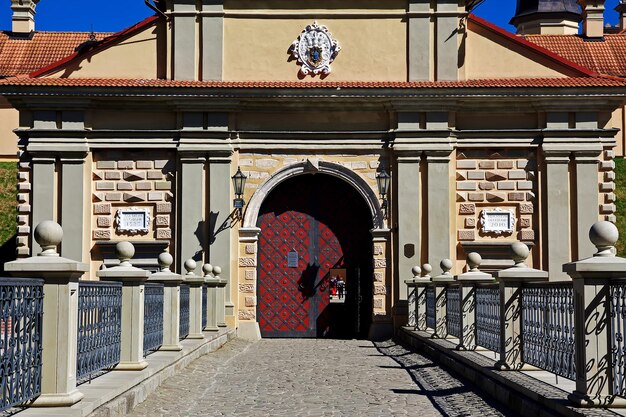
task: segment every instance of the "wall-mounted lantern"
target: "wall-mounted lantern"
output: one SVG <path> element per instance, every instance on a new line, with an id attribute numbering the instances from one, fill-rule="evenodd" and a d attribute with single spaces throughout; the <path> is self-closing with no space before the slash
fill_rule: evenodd
<path id="1" fill-rule="evenodd" d="M 241 171 L 239 166 L 236 173 L 232 178 L 233 186 L 236 197 L 233 201 L 234 208 L 238 210 L 239 216 L 241 216 L 242 210 L 245 204 L 243 197 L 244 189 L 247 178 Z"/>
<path id="2" fill-rule="evenodd" d="M 381 208 L 385 219 L 387 218 L 387 213 L 388 207 L 387 196 L 389 188 L 391 176 L 383 169 L 376 175 L 376 179 L 380 196 L 382 200 L 382 204 Z"/>

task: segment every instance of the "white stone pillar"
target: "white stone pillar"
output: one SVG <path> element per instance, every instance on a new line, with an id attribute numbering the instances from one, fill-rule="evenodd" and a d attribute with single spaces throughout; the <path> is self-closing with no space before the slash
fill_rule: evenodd
<path id="1" fill-rule="evenodd" d="M 185 278 L 185 284 L 189 286 L 189 334 L 186 338 L 193 339 L 204 339 L 204 336 L 202 332 L 202 311 L 203 307 L 202 302 L 202 287 L 205 281 L 205 278 L 194 274 L 195 269 L 196 271 L 197 265 L 193 259 L 189 259 L 185 262 L 184 266 L 187 271 Z"/>
<path id="2" fill-rule="evenodd" d="M 426 289 L 432 282 L 431 278 L 432 266 L 426 263 L 422 266 L 421 270 L 423 274 L 421 277 L 413 277 L 416 284 L 416 309 L 415 313 L 416 319 L 416 330 L 425 331 L 427 330 L 426 319 Z"/>
<path id="3" fill-rule="evenodd" d="M 520 242 L 516 242 L 511 245 L 514 266 L 505 270 L 497 271 L 494 275 L 499 280 L 500 294 L 500 358 L 495 366 L 501 370 L 524 370 L 522 347 L 522 284 L 527 283 L 548 281 L 549 277 L 547 272 L 530 268 L 525 263 L 530 253 L 529 247 Z"/>
<path id="4" fill-rule="evenodd" d="M 221 282 L 213 276 L 213 266 L 210 264 L 204 264 L 202 269 L 204 274 L 204 281 L 207 286 L 207 304 L 205 307 L 207 310 L 207 325 L 205 330 L 212 332 L 220 331 L 217 325 L 217 288 Z"/>
<path id="5" fill-rule="evenodd" d="M 413 278 L 407 279 L 404 281 L 408 289 L 407 293 L 408 313 L 406 326 L 412 327 L 416 327 L 417 323 L 417 286 L 416 279 L 418 279 L 422 269 L 418 266 L 412 267 Z"/>
<path id="6" fill-rule="evenodd" d="M 213 271 L 214 277 L 218 280 L 218 284 L 216 290 L 216 296 L 217 300 L 216 305 L 216 311 L 217 327 L 227 327 L 225 319 L 225 311 L 226 313 L 225 304 L 225 288 L 228 282 L 227 280 L 219 277 L 222 271 L 221 266 L 214 266 Z"/>
<path id="7" fill-rule="evenodd" d="M 121 265 L 96 272 L 97 277 L 104 281 L 113 281 L 122 282 L 122 321 L 120 362 L 114 370 L 127 370 L 131 371 L 145 369 L 148 364 L 144 358 L 143 346 L 144 332 L 144 283 L 151 276 L 150 272 L 142 269 L 133 267 L 130 261 L 135 252 L 134 246 L 129 242 L 121 242 L 116 245 L 116 253 Z"/>
<path id="8" fill-rule="evenodd" d="M 202 239 L 208 240 L 205 229 L 199 228 L 204 225 L 205 215 L 205 206 L 203 200 L 205 196 L 204 192 L 205 188 L 205 165 L 206 159 L 203 155 L 185 152 L 181 154 L 180 160 L 181 168 L 180 181 L 181 185 L 179 211 L 182 215 L 178 216 L 180 239 L 178 245 L 178 265 L 182 266 L 185 260 L 192 258 L 199 260 L 202 255 L 203 249 L 203 244 Z"/>
<path id="9" fill-rule="evenodd" d="M 42 278 L 44 281 L 42 359 L 42 384 L 41 395 L 29 406 L 38 407 L 68 407 L 83 399 L 83 394 L 76 389 L 76 382 L 78 311 L 78 280 L 89 269 L 88 265 L 60 257 L 55 248 L 62 242 L 63 231 L 57 223 L 50 221 L 43 221 L 35 228 L 34 237 L 43 252 L 37 256 L 5 263 L 4 269 L 10 276 L 28 278 Z"/>
<path id="10" fill-rule="evenodd" d="M 445 338 L 448 336 L 447 329 L 447 301 L 446 294 L 447 286 L 455 281 L 453 276 L 450 272 L 453 265 L 451 259 L 443 259 L 440 264 L 442 270 L 442 274 L 432 278 L 432 281 L 435 285 L 435 314 L 436 324 L 432 338 Z"/>
<path id="11" fill-rule="evenodd" d="M 164 351 L 178 351 L 183 350 L 179 340 L 180 328 L 180 284 L 185 280 L 181 275 L 171 272 L 170 268 L 173 262 L 173 257 L 168 252 L 164 252 L 159 255 L 158 259 L 160 271 L 151 275 L 147 282 L 164 283 L 163 338 L 163 343 L 159 350 Z"/>
<path id="12" fill-rule="evenodd" d="M 613 389 L 613 366 L 621 366 L 624 373 L 622 362 L 613 360 L 611 342 L 617 338 L 617 329 L 612 329 L 611 308 L 611 285 L 617 280 L 623 281 L 626 277 L 626 259 L 614 256 L 615 245 L 619 237 L 618 229 L 611 223 L 602 221 L 594 224 L 589 233 L 589 238 L 598 250 L 591 258 L 563 265 L 563 269 L 573 279 L 574 293 L 574 318 L 576 389 L 569 398 L 572 402 L 585 407 L 605 407 L 609 404 L 614 407 L 626 407 L 626 400 L 617 396 Z"/>
<path id="13" fill-rule="evenodd" d="M 458 276 L 457 280 L 461 285 L 460 304 L 459 309 L 461 319 L 459 345 L 455 348 L 458 350 L 475 350 L 477 346 L 476 327 L 476 284 L 494 283 L 495 281 L 492 275 L 478 270 L 483 258 L 477 253 L 473 252 L 467 255 L 467 262 L 469 271 Z"/>

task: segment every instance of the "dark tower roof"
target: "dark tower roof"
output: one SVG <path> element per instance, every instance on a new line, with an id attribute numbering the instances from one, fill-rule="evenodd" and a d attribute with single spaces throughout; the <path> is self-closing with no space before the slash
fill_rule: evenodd
<path id="1" fill-rule="evenodd" d="M 517 0 L 517 8 L 516 13 L 510 23 L 517 26 L 518 25 L 532 20 L 545 19 L 560 19 L 578 22 L 583 18 L 577 0 Z"/>

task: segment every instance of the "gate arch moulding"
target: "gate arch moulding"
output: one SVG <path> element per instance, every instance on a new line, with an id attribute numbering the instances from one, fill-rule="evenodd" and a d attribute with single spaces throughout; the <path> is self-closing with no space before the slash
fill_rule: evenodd
<path id="1" fill-rule="evenodd" d="M 378 198 L 372 189 L 363 178 L 353 171 L 339 164 L 325 161 L 319 161 L 317 167 L 312 167 L 312 162 L 308 160 L 295 163 L 280 170 L 272 176 L 256 190 L 246 208 L 243 224 L 243 228 L 256 228 L 259 212 L 265 199 L 275 187 L 284 181 L 290 178 L 301 175 L 319 173 L 331 175 L 340 179 L 348 183 L 359 193 L 366 203 L 371 213 L 374 230 L 385 229 L 383 215 Z"/>

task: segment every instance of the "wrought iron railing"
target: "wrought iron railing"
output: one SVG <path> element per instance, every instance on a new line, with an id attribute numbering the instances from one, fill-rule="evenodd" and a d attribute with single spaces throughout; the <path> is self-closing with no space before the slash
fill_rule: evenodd
<path id="1" fill-rule="evenodd" d="M 620 283 L 611 285 L 610 292 L 611 303 L 610 308 L 610 316 L 613 336 L 611 340 L 612 342 L 611 350 L 612 356 L 613 382 L 613 395 L 626 396 L 626 283 Z"/>
<path id="2" fill-rule="evenodd" d="M 190 293 L 189 286 L 184 284 L 180 286 L 180 315 L 179 332 L 179 336 L 180 340 L 185 339 L 189 334 L 189 328 L 190 302 L 189 304 Z"/>
<path id="3" fill-rule="evenodd" d="M 434 286 L 426 287 L 426 324 L 427 328 L 436 329 L 436 291 Z"/>
<path id="4" fill-rule="evenodd" d="M 43 280 L 28 279 L 2 278 L 0 284 L 0 412 L 22 403 L 26 402 L 40 395 L 41 391 L 42 343 L 43 299 Z"/>
<path id="5" fill-rule="evenodd" d="M 202 319 L 201 323 L 203 331 L 207 326 L 207 286 L 203 284 L 202 289 L 202 302 L 201 309 Z"/>
<path id="6" fill-rule="evenodd" d="M 500 352 L 500 291 L 498 285 L 482 286 L 478 285 L 476 289 L 475 299 L 476 301 L 475 315 L 476 333 L 476 344 L 480 346 L 495 352 Z"/>
<path id="7" fill-rule="evenodd" d="M 461 337 L 461 286 L 448 286 L 446 289 L 446 319 L 447 333 L 452 336 L 459 338 Z"/>
<path id="8" fill-rule="evenodd" d="M 163 319 L 164 297 L 164 284 L 146 283 L 144 295 L 144 339 L 143 343 L 144 357 L 159 349 L 163 342 Z"/>
<path id="9" fill-rule="evenodd" d="M 79 281 L 78 321 L 77 378 L 78 382 L 85 382 L 98 374 L 115 366 L 120 361 L 121 331 L 122 284 L 118 282 Z"/>
<path id="10" fill-rule="evenodd" d="M 573 287 L 571 282 L 533 284 L 522 288 L 522 320 L 523 358 L 524 362 L 566 378 L 574 380 L 577 376 L 574 364 L 574 318 Z"/>

